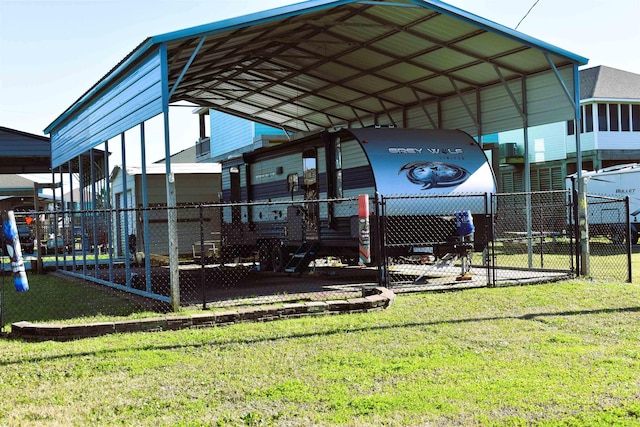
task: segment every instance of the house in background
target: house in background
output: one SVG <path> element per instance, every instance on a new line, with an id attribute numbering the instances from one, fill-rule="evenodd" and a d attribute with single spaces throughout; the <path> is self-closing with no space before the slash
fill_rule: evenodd
<path id="1" fill-rule="evenodd" d="M 594 170 L 621 164 L 640 162 L 640 75 L 604 66 L 580 70 L 581 118 L 580 140 L 582 156 L 583 170 Z M 528 135 L 529 160 L 531 165 L 531 191 L 564 189 L 566 176 L 576 172 L 576 141 L 574 120 L 562 122 L 529 128 Z M 523 129 L 498 133 L 500 157 L 500 167 L 496 174 L 500 192 L 517 192 L 524 191 L 524 140 Z"/>
<path id="2" fill-rule="evenodd" d="M 268 126 L 214 110 L 203 109 L 196 110 L 200 117 L 200 137 L 196 144 L 196 162 L 217 162 L 228 158 L 237 156 L 244 152 L 250 151 L 259 148 L 278 144 L 289 140 L 288 136 L 284 130 Z"/>

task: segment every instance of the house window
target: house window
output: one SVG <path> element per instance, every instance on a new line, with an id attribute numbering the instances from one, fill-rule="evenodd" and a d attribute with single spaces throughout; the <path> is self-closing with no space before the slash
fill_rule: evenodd
<path id="1" fill-rule="evenodd" d="M 619 104 L 609 104 L 609 117 L 610 131 L 619 131 Z"/>
<path id="2" fill-rule="evenodd" d="M 631 108 L 632 115 L 631 119 L 632 125 L 632 130 L 635 131 L 640 131 L 640 105 L 632 105 Z"/>
<path id="3" fill-rule="evenodd" d="M 593 132 L 593 104 L 589 104 L 584 107 L 584 112 L 583 116 L 584 118 L 583 123 L 583 127 L 584 131 L 582 132 Z"/>
<path id="4" fill-rule="evenodd" d="M 620 116 L 621 124 L 621 131 L 630 131 L 630 105 L 625 104 L 621 104 Z"/>
<path id="5" fill-rule="evenodd" d="M 598 130 L 601 131 L 608 131 L 607 114 L 607 104 L 598 104 Z"/>
<path id="6" fill-rule="evenodd" d="M 567 135 L 574 135 L 575 133 L 575 122 L 574 120 L 570 120 L 568 121 L 567 122 Z"/>

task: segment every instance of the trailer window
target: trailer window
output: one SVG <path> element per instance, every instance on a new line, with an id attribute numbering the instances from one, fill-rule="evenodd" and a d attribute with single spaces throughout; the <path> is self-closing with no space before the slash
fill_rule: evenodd
<path id="1" fill-rule="evenodd" d="M 316 155 L 315 150 L 306 150 L 303 154 L 303 176 L 304 184 L 308 186 L 316 184 L 317 180 L 317 168 Z"/>

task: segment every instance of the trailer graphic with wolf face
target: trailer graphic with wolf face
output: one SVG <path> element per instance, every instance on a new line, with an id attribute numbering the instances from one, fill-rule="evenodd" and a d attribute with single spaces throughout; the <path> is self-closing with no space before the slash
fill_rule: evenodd
<path id="1" fill-rule="evenodd" d="M 261 148 L 222 162 L 222 199 L 232 204 L 223 209 L 223 249 L 231 253 L 247 253 L 258 250 L 264 269 L 283 270 L 292 256 L 305 252 L 302 264 L 316 257 L 331 255 L 358 259 L 358 195 L 367 194 L 372 201 L 379 195 L 448 196 L 454 194 L 493 194 L 496 190 L 494 174 L 482 149 L 475 140 L 464 132 L 448 130 L 421 130 L 390 128 L 364 128 L 321 132 L 273 147 Z M 454 212 L 437 203 L 421 203 L 400 200 L 387 207 L 384 215 L 396 222 L 409 221 L 405 226 L 410 229 L 412 219 L 418 216 L 440 216 L 453 217 Z M 472 215 L 484 216 L 485 209 L 470 208 Z M 374 221 L 372 225 L 372 249 L 377 245 Z"/>

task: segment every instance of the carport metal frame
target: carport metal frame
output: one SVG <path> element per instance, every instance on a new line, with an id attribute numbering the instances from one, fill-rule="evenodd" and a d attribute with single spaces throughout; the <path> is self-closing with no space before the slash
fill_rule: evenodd
<path id="1" fill-rule="evenodd" d="M 402 127 L 461 128 L 482 141 L 482 135 L 523 127 L 526 142 L 530 126 L 572 119 L 580 130 L 578 66 L 587 64 L 587 59 L 436 0 L 312 0 L 306 2 L 148 38 L 44 130 L 51 135 L 53 169 L 120 134 L 124 154 L 124 132 L 139 124 L 144 152 L 144 121 L 163 114 L 166 173 L 172 305 L 179 308 L 177 227 L 175 213 L 176 197 L 170 159 L 169 106 L 182 100 L 279 128 L 291 133 L 343 127 L 390 125 Z M 525 142 L 525 190 L 530 190 L 528 148 Z M 578 175 L 582 168 L 579 131 L 575 131 Z M 582 251 L 588 255 L 588 243 Z"/>

